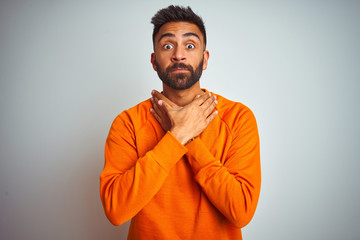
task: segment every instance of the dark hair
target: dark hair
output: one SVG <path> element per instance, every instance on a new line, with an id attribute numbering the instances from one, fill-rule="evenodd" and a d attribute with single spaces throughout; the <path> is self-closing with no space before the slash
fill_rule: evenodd
<path id="1" fill-rule="evenodd" d="M 152 17 L 151 22 L 154 26 L 152 38 L 153 39 L 153 43 L 155 46 L 155 37 L 158 32 L 163 25 L 169 22 L 188 22 L 196 25 L 199 29 L 203 36 L 205 45 L 206 47 L 206 33 L 204 23 L 201 17 L 194 13 L 190 7 L 184 7 L 171 5 L 166 8 L 161 9 Z"/>

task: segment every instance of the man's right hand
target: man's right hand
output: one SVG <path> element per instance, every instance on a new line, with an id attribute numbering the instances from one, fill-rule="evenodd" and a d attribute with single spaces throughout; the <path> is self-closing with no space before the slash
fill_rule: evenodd
<path id="1" fill-rule="evenodd" d="M 183 107 L 178 106 L 160 93 L 154 90 L 152 93 L 153 98 L 152 99 L 153 109 L 150 110 L 165 131 L 169 131 L 184 145 L 191 139 L 201 134 L 217 115 L 217 111 L 213 111 L 217 103 L 216 98 L 209 93 L 204 93 L 206 94 L 196 96 L 192 102 Z"/>

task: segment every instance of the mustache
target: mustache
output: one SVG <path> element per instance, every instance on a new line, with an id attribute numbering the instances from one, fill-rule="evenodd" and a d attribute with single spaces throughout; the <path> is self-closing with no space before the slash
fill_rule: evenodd
<path id="1" fill-rule="evenodd" d="M 183 63 L 174 63 L 173 65 L 168 67 L 167 70 L 168 72 L 172 70 L 180 68 L 184 69 L 188 69 L 189 71 L 193 72 L 193 69 L 191 65 L 187 65 Z"/>

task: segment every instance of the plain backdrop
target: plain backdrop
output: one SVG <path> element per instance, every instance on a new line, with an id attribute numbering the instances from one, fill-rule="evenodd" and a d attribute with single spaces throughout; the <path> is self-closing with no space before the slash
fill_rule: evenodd
<path id="1" fill-rule="evenodd" d="M 129 222 L 118 227 L 111 225 L 104 215 L 99 195 L 99 178 L 104 162 L 104 144 L 112 121 L 121 112 L 148 98 L 152 89 L 161 90 L 161 83 L 150 64 L 152 26 L 149 21 L 156 11 L 171 4 L 190 5 L 205 21 L 208 36 L 209 64 L 201 79 L 201 86 L 235 101 L 240 101 L 252 109 L 257 119 L 261 142 L 262 188 L 257 211 L 251 223 L 243 229 L 244 239 L 274 239 L 278 240 L 317 239 L 360 239 L 360 151 L 360 99 L 359 95 L 360 85 L 360 1 L 341 0 L 335 1 L 169 1 L 102 1 L 0 0 L 0 158 L 0 240 L 27 239 L 126 239 Z"/>

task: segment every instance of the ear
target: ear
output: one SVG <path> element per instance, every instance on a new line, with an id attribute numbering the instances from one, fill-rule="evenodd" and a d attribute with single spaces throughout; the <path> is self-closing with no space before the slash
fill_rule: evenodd
<path id="1" fill-rule="evenodd" d="M 155 62 L 155 53 L 152 53 L 151 56 L 151 60 L 152 66 L 155 71 L 157 71 L 156 65 Z"/>
<path id="2" fill-rule="evenodd" d="M 204 54 L 203 71 L 204 70 L 206 70 L 208 63 L 209 55 L 209 51 L 207 50 L 205 50 L 203 54 Z"/>

